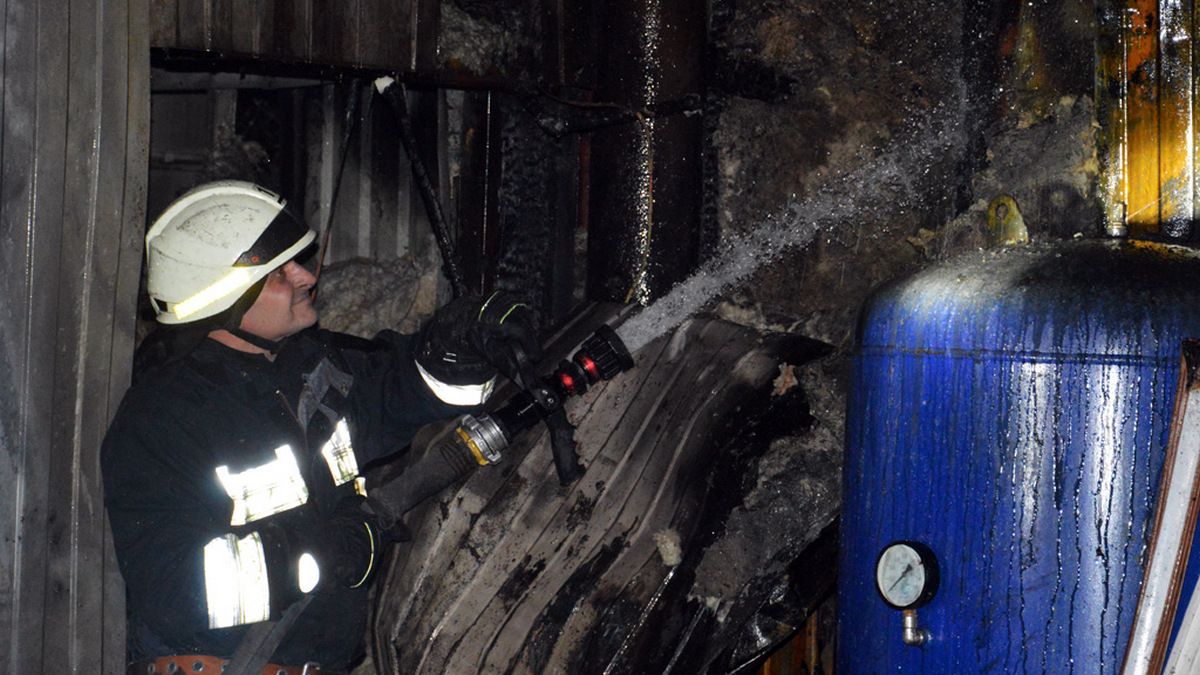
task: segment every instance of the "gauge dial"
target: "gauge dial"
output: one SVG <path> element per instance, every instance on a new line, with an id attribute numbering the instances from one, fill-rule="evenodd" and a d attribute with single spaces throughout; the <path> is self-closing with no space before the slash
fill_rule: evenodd
<path id="1" fill-rule="evenodd" d="M 876 569 L 876 582 L 878 591 L 886 603 L 897 609 L 914 609 L 927 603 L 936 592 L 939 578 L 937 560 L 930 548 L 918 542 L 901 541 L 890 544 L 880 554 Z"/>

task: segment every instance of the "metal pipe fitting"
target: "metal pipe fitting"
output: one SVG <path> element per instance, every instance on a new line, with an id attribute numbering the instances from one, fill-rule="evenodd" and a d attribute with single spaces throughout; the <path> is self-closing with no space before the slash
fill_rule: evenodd
<path id="1" fill-rule="evenodd" d="M 927 643 L 931 638 L 930 632 L 919 625 L 917 613 L 916 609 L 907 609 L 902 611 L 902 640 L 907 646 L 921 647 Z"/>

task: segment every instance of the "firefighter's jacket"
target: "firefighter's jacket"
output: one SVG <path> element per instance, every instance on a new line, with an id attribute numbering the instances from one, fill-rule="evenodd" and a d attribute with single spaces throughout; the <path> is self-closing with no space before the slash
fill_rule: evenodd
<path id="1" fill-rule="evenodd" d="M 107 506 L 118 560 L 127 588 L 131 657 L 140 658 L 187 652 L 231 657 L 250 623 L 277 618 L 307 585 L 292 531 L 317 531 L 335 507 L 365 490 L 358 471 L 371 461 L 404 449 L 421 426 L 468 410 L 446 404 L 434 396 L 411 356 L 408 337 L 386 331 L 371 342 L 312 328 L 291 338 L 274 360 L 234 350 L 208 339 L 188 356 L 139 378 L 127 393 L 104 441 L 101 458 Z M 366 620 L 367 583 L 354 588 L 326 582 L 316 584 L 313 598 L 273 657 L 279 663 L 319 662 L 325 669 L 347 669 L 360 654 Z"/>

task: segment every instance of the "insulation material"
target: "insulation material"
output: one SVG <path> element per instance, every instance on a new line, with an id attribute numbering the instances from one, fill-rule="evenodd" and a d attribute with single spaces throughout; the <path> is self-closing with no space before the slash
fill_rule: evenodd
<path id="1" fill-rule="evenodd" d="M 405 257 L 380 261 L 357 258 L 330 265 L 322 271 L 317 302 L 321 327 L 370 338 L 380 330 L 390 329 L 413 334 L 437 307 L 440 275 L 433 260 Z"/>
<path id="2" fill-rule="evenodd" d="M 516 3 L 484 2 L 477 0 L 448 0 L 440 4 L 439 58 L 443 66 L 477 75 L 499 72 L 512 72 L 519 68 L 519 57 L 532 51 L 534 46 L 529 29 L 530 19 L 525 8 Z"/>

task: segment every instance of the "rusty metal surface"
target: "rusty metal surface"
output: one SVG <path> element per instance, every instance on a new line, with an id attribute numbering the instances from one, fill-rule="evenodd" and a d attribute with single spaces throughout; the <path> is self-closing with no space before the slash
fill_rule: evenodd
<path id="1" fill-rule="evenodd" d="M 773 397 L 771 385 L 785 352 L 802 359 L 789 345 L 761 341 L 757 332 L 718 321 L 698 320 L 674 336 L 657 340 L 636 355 L 638 369 L 593 389 L 568 408 L 586 473 L 565 489 L 557 483 L 544 433 L 532 433 L 506 451 L 503 465 L 475 473 L 463 486 L 416 510 L 409 519 L 415 541 L 400 548 L 386 578 L 375 623 L 376 667 L 383 673 L 556 672 L 704 672 L 735 644 L 748 620 L 780 586 L 788 563 L 828 524 L 837 508 L 838 467 L 818 450 L 804 430 L 812 419 L 795 407 L 799 392 Z M 567 352 L 613 311 L 602 306 L 582 313 L 551 342 L 551 357 Z M 799 434 L 799 445 L 771 445 L 781 432 Z M 778 428 L 765 421 L 761 411 L 776 408 Z"/>
<path id="2" fill-rule="evenodd" d="M 12 673 L 122 671 L 124 666 L 123 593 L 108 540 L 98 469 L 98 444 L 128 379 L 142 231 L 149 93 L 147 0 L 73 0 L 67 4 L 24 0 L 7 2 L 4 36 L 3 191 L 0 262 L 0 366 L 6 380 L 0 400 L 0 482 L 7 486 L 0 505 L 0 670 Z"/>

